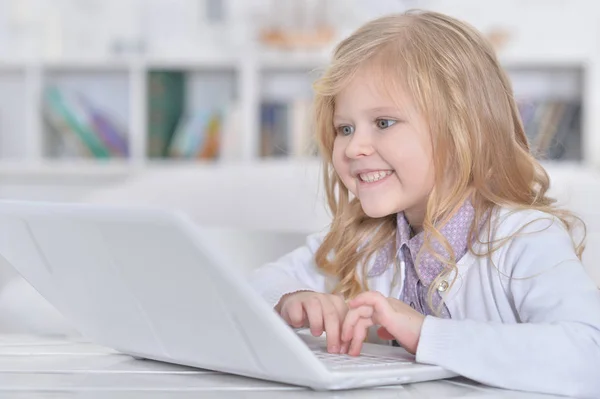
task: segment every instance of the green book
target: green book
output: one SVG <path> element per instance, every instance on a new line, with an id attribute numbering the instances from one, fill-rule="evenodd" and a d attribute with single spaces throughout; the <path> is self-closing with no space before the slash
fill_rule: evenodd
<path id="1" fill-rule="evenodd" d="M 182 116 L 185 108 L 185 73 L 178 71 L 150 71 L 148 77 L 147 103 L 148 117 L 148 142 L 147 153 L 149 157 L 158 158 L 166 157 L 172 138 Z"/>

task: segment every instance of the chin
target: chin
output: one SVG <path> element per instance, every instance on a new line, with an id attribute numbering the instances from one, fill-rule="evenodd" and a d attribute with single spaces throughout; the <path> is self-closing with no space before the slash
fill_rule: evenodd
<path id="1" fill-rule="evenodd" d="M 396 214 L 398 212 L 397 211 L 387 207 L 371 206 L 367 206 L 363 205 L 362 208 L 365 214 L 371 218 L 382 218 L 392 214 Z"/>

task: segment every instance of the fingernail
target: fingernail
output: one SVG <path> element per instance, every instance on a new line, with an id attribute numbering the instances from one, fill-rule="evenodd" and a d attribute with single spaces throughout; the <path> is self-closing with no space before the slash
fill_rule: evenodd
<path id="1" fill-rule="evenodd" d="M 330 347 L 329 350 L 330 353 L 339 353 L 339 347 L 334 345 Z"/>

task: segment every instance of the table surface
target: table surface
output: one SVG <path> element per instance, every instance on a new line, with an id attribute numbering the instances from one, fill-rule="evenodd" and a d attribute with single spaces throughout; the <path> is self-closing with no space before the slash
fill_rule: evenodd
<path id="1" fill-rule="evenodd" d="M 478 384 L 462 378 L 387 387 L 326 392 L 317 392 L 304 388 L 147 360 L 137 360 L 108 348 L 95 345 L 78 338 L 47 337 L 24 335 L 0 335 L 0 396 L 14 398 L 53 398 L 72 397 L 117 399 L 122 398 L 225 398 L 236 397 L 268 399 L 273 398 L 390 398 L 398 399 L 425 398 L 548 398 L 550 396 L 495 389 Z"/>

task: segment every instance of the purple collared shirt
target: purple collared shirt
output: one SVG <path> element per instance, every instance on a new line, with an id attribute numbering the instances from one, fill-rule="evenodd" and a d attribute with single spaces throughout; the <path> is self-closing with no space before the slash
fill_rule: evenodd
<path id="1" fill-rule="evenodd" d="M 427 294 L 430 286 L 438 275 L 444 270 L 445 265 L 434 257 L 430 252 L 423 251 L 420 256 L 419 264 L 416 265 L 417 256 L 424 242 L 424 231 L 411 238 L 411 228 L 402 211 L 397 216 L 397 245 L 398 251 L 396 255 L 404 264 L 404 285 L 400 299 L 424 315 L 434 315 L 436 309 L 439 309 L 442 298 L 438 290 L 446 290 L 449 282 L 443 282 L 437 287 L 432 299 L 433 309 L 427 305 Z M 466 201 L 459 210 L 439 231 L 447 240 L 454 252 L 456 261 L 460 260 L 466 253 L 468 249 L 469 230 L 474 217 L 474 209 L 469 201 Z M 368 274 L 369 277 L 381 274 L 392 263 L 391 254 L 393 246 L 391 243 L 378 254 L 372 267 Z M 431 247 L 444 257 L 449 256 L 439 242 L 432 237 Z M 443 305 L 438 316 L 446 318 L 451 318 L 447 306 Z"/>

